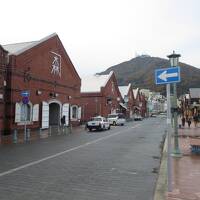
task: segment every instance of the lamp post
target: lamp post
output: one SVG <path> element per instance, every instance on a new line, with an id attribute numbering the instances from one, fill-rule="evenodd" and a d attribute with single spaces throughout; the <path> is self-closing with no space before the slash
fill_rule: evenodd
<path id="1" fill-rule="evenodd" d="M 172 112 L 173 110 L 174 122 L 174 127 L 173 125 L 174 131 L 174 148 L 173 153 L 172 155 L 176 157 L 180 157 L 181 155 L 180 149 L 179 149 L 178 132 L 178 120 L 177 99 L 177 90 L 176 83 L 173 83 L 173 99 L 174 97 Z M 175 54 L 174 50 L 173 53 L 173 54 L 166 56 L 169 58 L 171 67 L 175 67 L 178 66 L 179 57 L 182 55 L 178 54 Z"/>

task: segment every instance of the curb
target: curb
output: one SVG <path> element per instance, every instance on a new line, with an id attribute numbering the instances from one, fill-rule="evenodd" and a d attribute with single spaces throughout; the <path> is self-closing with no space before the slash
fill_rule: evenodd
<path id="1" fill-rule="evenodd" d="M 167 137 L 165 137 L 164 147 L 162 152 L 162 156 L 159 172 L 158 178 L 156 184 L 156 186 L 154 194 L 154 200 L 165 200 L 166 198 L 165 193 L 166 195 L 167 189 Z"/>

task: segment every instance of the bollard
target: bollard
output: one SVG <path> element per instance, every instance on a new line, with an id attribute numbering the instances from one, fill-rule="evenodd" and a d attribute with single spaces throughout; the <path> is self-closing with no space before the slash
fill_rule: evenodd
<path id="1" fill-rule="evenodd" d="M 27 136 L 27 129 L 24 129 L 24 142 L 26 142 Z"/>
<path id="2" fill-rule="evenodd" d="M 64 129 L 64 134 L 67 135 L 67 126 L 65 124 Z"/>
<path id="3" fill-rule="evenodd" d="M 26 141 L 30 141 L 30 129 L 27 129 L 27 133 L 26 135 L 27 137 L 26 136 Z"/>
<path id="4" fill-rule="evenodd" d="M 42 128 L 40 128 L 39 131 L 39 136 L 41 139 L 42 135 Z"/>
<path id="5" fill-rule="evenodd" d="M 16 144 L 18 139 L 17 136 L 17 131 L 18 130 L 14 129 L 13 136 L 13 143 Z"/>
<path id="6" fill-rule="evenodd" d="M 57 135 L 60 135 L 61 133 L 60 126 L 58 124 L 57 129 Z"/>
<path id="7" fill-rule="evenodd" d="M 52 132 L 52 128 L 53 127 L 49 126 L 49 135 L 50 137 L 52 133 L 50 132 Z"/>
<path id="8" fill-rule="evenodd" d="M 70 133 L 72 133 L 72 125 L 71 123 L 69 128 L 70 128 L 69 134 Z"/>

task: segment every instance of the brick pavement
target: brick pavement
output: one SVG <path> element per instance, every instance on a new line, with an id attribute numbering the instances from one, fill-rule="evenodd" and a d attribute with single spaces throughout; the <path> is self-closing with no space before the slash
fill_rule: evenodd
<path id="1" fill-rule="evenodd" d="M 187 123 L 185 127 L 186 128 L 183 128 L 179 129 L 179 136 L 180 134 L 179 140 L 180 148 L 183 155 L 181 158 L 173 158 L 172 156 L 172 185 L 173 191 L 169 193 L 167 193 L 166 198 L 168 200 L 200 200 L 200 155 L 196 155 L 192 153 L 191 154 L 191 149 L 190 145 L 191 143 L 195 143 L 200 145 L 200 124 L 197 128 L 192 124 L 190 128 L 188 128 Z"/>
<path id="2" fill-rule="evenodd" d="M 0 145 L 3 144 L 9 144 L 16 143 L 20 144 L 28 142 L 32 142 L 38 140 L 50 137 L 53 135 L 63 135 L 71 133 L 76 133 L 81 131 L 84 130 L 85 125 L 80 125 L 82 126 L 74 127 L 70 130 L 71 129 L 67 127 L 64 131 L 64 128 L 62 131 L 61 127 L 53 127 L 52 130 L 48 129 L 42 130 L 42 132 L 41 133 L 39 129 L 37 130 L 31 130 L 30 135 L 30 139 L 29 137 L 28 141 L 25 141 L 24 136 L 24 130 L 22 130 L 18 131 L 17 140 L 18 141 L 14 141 L 14 137 L 12 133 L 12 135 L 2 136 L 1 140 L 0 141 Z"/>

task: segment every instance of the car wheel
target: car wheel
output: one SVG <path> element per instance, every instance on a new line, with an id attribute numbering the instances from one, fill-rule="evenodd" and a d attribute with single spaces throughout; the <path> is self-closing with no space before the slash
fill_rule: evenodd
<path id="1" fill-rule="evenodd" d="M 109 124 L 108 130 L 110 130 L 110 126 Z"/>
<path id="2" fill-rule="evenodd" d="M 90 133 L 92 130 L 92 128 L 89 128 Z"/>
<path id="3" fill-rule="evenodd" d="M 116 122 L 114 120 L 113 125 L 116 126 Z"/>

